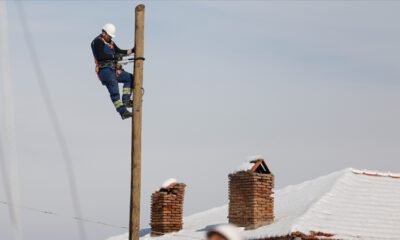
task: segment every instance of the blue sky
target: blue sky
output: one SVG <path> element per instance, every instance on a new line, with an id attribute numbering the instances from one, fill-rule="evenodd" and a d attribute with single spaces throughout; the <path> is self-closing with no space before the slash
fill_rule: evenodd
<path id="1" fill-rule="evenodd" d="M 150 194 L 167 178 L 174 177 L 187 184 L 185 215 L 227 203 L 227 175 L 250 155 L 262 154 L 275 175 L 277 188 L 293 184 L 347 167 L 399 172 L 400 119 L 399 96 L 400 28 L 400 2 L 356 1 L 305 1 L 155 1 L 146 3 L 144 84 L 146 91 L 143 104 L 143 151 L 142 227 L 148 227 Z M 84 217 L 127 226 L 128 217 L 130 164 L 130 122 L 120 120 L 109 99 L 106 90 L 95 77 L 90 43 L 107 21 L 117 25 L 117 44 L 122 48 L 132 48 L 134 29 L 134 7 L 138 1 L 23 1 L 24 7 L 47 81 L 72 153 Z M 14 2 L 7 1 L 12 72 L 13 76 L 20 180 L 21 204 L 71 215 L 72 209 L 63 162 L 38 87 Z M 78 239 L 74 221 L 25 211 L 21 212 L 24 239 Z M 86 223 L 89 239 L 104 239 L 125 231 Z M 0 239 L 10 239 L 10 230 L 6 208 L 0 206 Z M 131 64 L 124 69 L 131 71 Z"/>

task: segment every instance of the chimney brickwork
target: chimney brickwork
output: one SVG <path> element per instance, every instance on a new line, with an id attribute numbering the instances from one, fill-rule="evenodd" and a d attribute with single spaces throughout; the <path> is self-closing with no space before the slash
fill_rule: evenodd
<path id="1" fill-rule="evenodd" d="M 168 189 L 161 189 L 153 193 L 151 197 L 151 236 L 159 236 L 165 233 L 175 232 L 181 230 L 183 226 L 183 220 L 182 222 L 183 213 L 183 209 L 184 193 L 186 185 L 182 183 L 178 183 L 172 187 Z"/>
<path id="2" fill-rule="evenodd" d="M 229 174 L 229 222 L 238 226 L 248 229 L 254 229 L 264 225 L 271 224 L 274 220 L 274 201 L 273 196 L 274 178 L 273 174 L 269 172 L 268 174 L 255 172 L 251 170 L 246 171 L 240 171 L 235 173 Z"/>

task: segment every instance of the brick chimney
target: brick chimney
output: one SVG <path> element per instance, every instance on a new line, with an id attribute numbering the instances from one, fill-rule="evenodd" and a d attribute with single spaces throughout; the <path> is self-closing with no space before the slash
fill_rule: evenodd
<path id="1" fill-rule="evenodd" d="M 175 232 L 181 230 L 183 225 L 182 216 L 183 218 L 183 207 L 184 193 L 186 185 L 182 183 L 177 183 L 175 179 L 170 179 L 165 181 L 161 188 L 157 191 L 152 194 L 151 199 L 151 236 L 159 236 L 165 233 Z"/>
<path id="2" fill-rule="evenodd" d="M 247 162 L 239 168 L 236 172 L 229 174 L 229 222 L 238 226 L 248 229 L 254 229 L 264 225 L 268 225 L 274 221 L 274 201 L 273 197 L 274 177 L 268 168 L 265 162 L 262 158 L 259 157 Z"/>

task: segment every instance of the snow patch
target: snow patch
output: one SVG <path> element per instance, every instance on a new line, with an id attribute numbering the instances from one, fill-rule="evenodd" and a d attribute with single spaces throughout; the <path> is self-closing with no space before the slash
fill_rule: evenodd
<path id="1" fill-rule="evenodd" d="M 245 162 L 244 162 L 237 168 L 236 168 L 234 172 L 247 171 L 251 170 L 255 164 L 256 163 L 252 163 L 247 161 Z"/>
<path id="2" fill-rule="evenodd" d="M 175 185 L 177 182 L 177 180 L 173 178 L 170 178 L 166 180 L 162 183 L 161 188 L 163 189 L 167 189 L 173 185 Z"/>
<path id="3" fill-rule="evenodd" d="M 262 155 L 256 155 L 252 156 L 249 156 L 246 158 L 248 162 L 254 161 L 262 159 L 264 159 Z"/>
<path id="4" fill-rule="evenodd" d="M 254 161 L 259 160 L 264 158 L 260 155 L 253 155 L 255 156 L 251 156 L 247 157 L 245 162 L 244 162 L 240 165 L 234 170 L 234 173 L 242 171 L 248 171 L 252 169 L 255 164 L 251 162 Z"/>

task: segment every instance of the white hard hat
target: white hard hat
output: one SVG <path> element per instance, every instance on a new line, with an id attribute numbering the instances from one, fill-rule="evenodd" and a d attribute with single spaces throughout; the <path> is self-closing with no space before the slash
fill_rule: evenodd
<path id="1" fill-rule="evenodd" d="M 213 233 L 217 233 L 223 236 L 228 240 L 242 240 L 241 236 L 238 229 L 235 225 L 229 224 L 221 224 L 223 225 L 219 225 L 212 229 L 207 233 L 207 236 L 209 236 Z"/>
<path id="2" fill-rule="evenodd" d="M 102 29 L 104 31 L 109 35 L 114 38 L 115 38 L 116 29 L 115 25 L 111 23 L 108 23 L 104 25 Z"/>

